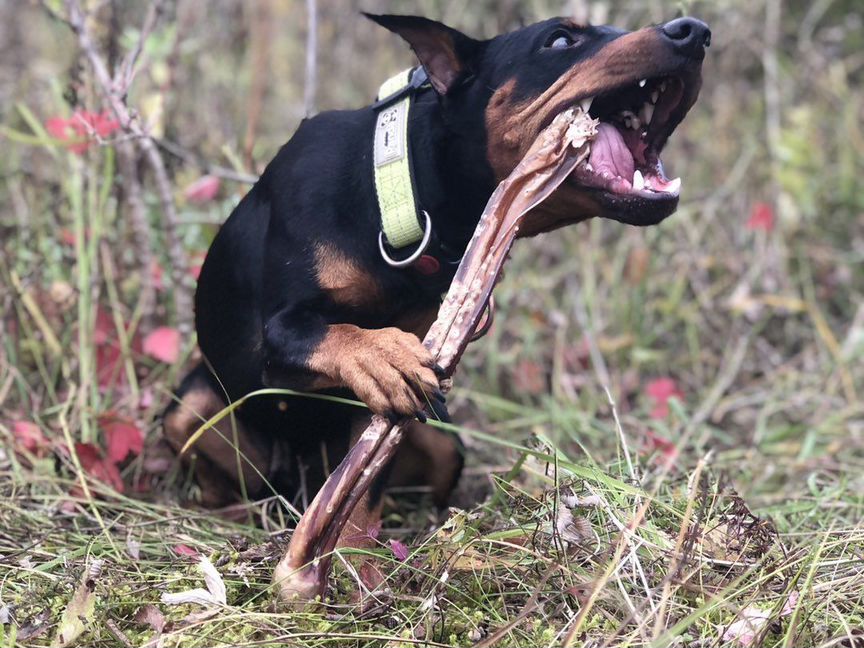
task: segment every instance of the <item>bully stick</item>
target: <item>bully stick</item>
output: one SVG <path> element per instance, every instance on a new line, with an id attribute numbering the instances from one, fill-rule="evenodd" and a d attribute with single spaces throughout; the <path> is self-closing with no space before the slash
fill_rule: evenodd
<path id="1" fill-rule="evenodd" d="M 503 265 L 518 231 L 521 219 L 553 193 L 588 155 L 590 139 L 596 134 L 596 122 L 577 108 L 561 113 L 538 137 L 516 168 L 497 188 L 488 202 L 436 318 L 423 342 L 449 378 L 481 319 Z M 288 550 L 275 569 L 273 579 L 280 597 L 284 601 L 306 601 L 324 593 L 332 555 L 340 535 L 352 512 L 373 481 L 392 458 L 401 439 L 403 422 L 395 424 L 380 416 L 375 416 L 336 470 L 330 476 L 300 520 L 292 536 Z"/>

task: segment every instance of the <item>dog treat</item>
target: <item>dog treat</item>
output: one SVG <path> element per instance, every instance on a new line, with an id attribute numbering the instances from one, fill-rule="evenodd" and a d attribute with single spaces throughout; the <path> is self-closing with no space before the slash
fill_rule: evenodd
<path id="1" fill-rule="evenodd" d="M 593 119 L 580 107 L 573 107 L 560 114 L 541 132 L 516 168 L 497 188 L 489 200 L 433 325 L 424 339 L 424 344 L 432 353 L 447 377 L 451 376 L 480 321 L 509 251 L 525 217 L 558 188 L 578 165 L 586 161 L 590 153 L 590 141 L 596 136 L 599 122 Z M 402 435 L 402 426 L 376 415 L 345 458 L 319 491 L 295 529 L 287 552 L 274 571 L 274 584 L 282 601 L 307 601 L 324 593 L 334 548 L 355 507 L 394 454 Z"/>

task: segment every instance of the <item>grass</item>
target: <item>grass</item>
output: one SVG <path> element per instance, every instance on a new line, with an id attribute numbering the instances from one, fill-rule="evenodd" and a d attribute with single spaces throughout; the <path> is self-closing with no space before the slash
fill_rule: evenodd
<path id="1" fill-rule="evenodd" d="M 644 231 L 597 221 L 517 245 L 496 298 L 500 310 L 491 333 L 468 350 L 450 398 L 469 461 L 452 509 L 440 519 L 419 494 L 391 498 L 376 555 L 390 592 L 361 607 L 352 602 L 355 554 L 341 551 L 328 597 L 318 608 L 299 611 L 274 608 L 269 578 L 292 515 L 275 498 L 247 505 L 261 526 L 234 523 L 185 503 L 196 494 L 182 470 L 159 454 L 157 417 L 196 350 L 190 335 L 176 364 L 160 363 L 141 353 L 135 334 L 144 316 L 167 326 L 176 321 L 167 279 L 153 314 L 140 311 L 140 277 L 110 145 L 76 156 L 47 136 L 43 119 L 63 110 L 63 28 L 34 13 L 23 49 L 54 73 L 29 72 L 0 120 L 4 149 L 0 177 L 0 301 L 0 645 L 50 645 L 61 622 L 93 603 L 82 624 L 79 645 L 483 645 L 497 646 L 864 645 L 864 310 L 864 220 L 861 65 L 855 3 L 784 9 L 778 43 L 761 45 L 768 0 L 700 11 L 715 30 L 701 100 L 663 157 L 686 181 L 680 212 L 659 226 Z M 178 88 L 167 132 L 182 132 L 216 163 L 235 164 L 245 123 L 239 116 L 227 134 L 200 135 L 201 125 L 219 123 L 235 95 L 221 86 L 234 67 L 245 71 L 241 49 L 211 70 L 195 59 L 196 52 L 228 46 L 218 28 L 186 34 L 189 50 L 180 61 L 225 100 L 204 111 Z M 74 444 L 104 442 L 99 417 L 109 410 L 131 417 L 145 432 L 145 453 L 121 464 L 127 492 L 121 495 L 86 475 Z M 202 206 L 177 197 L 184 245 L 192 258 L 201 253 L 244 187 L 225 183 L 222 198 Z M 164 605 L 160 595 L 205 586 L 192 553 L 209 558 L 227 585 L 226 606 Z M 275 103 L 263 112 L 258 156 L 265 160 L 288 130 Z M 323 92 L 333 106 L 356 102 L 358 76 L 333 65 L 334 84 Z M 681 396 L 658 414 L 647 387 L 656 378 L 672 378 Z M 25 452 L 12 422 L 34 421 L 50 445 L 34 453 Z M 106 329 L 120 350 L 107 388 L 96 375 Z M 157 201 L 147 193 L 156 257 L 167 267 Z M 750 230 L 745 224 L 759 202 L 769 203 L 776 217 L 772 228 Z M 173 32 L 157 32 L 150 62 L 157 67 L 167 61 Z M 303 94 L 289 82 L 269 100 L 288 104 Z M 626 14 L 612 12 L 632 26 L 653 19 L 652 9 Z M 177 162 L 173 178 L 180 188 L 198 172 Z M 400 56 L 381 39 L 381 69 Z M 763 75 L 765 57 L 776 57 L 778 79 Z M 405 543 L 410 556 L 400 562 L 389 540 Z M 773 83 L 783 99 L 779 107 L 765 100 Z M 366 98 L 383 75 L 368 75 Z M 141 97 L 159 84 L 144 78 Z M 276 49 L 280 61 L 298 54 Z"/>

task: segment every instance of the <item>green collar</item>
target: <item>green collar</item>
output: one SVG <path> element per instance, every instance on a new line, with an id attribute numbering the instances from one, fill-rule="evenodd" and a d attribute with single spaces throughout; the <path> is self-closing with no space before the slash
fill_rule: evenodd
<path id="1" fill-rule="evenodd" d="M 408 119 L 414 92 L 428 82 L 425 72 L 421 66 L 403 71 L 387 80 L 379 89 L 377 100 L 373 107 L 378 112 L 376 120 L 373 157 L 375 186 L 381 220 L 381 232 L 379 236 L 379 244 L 383 258 L 392 266 L 403 267 L 411 265 L 422 255 L 429 243 L 432 231 L 429 215 L 418 208 L 411 159 L 410 143 L 408 136 Z M 418 247 L 402 259 L 394 259 L 392 251 L 400 251 L 419 243 Z"/>

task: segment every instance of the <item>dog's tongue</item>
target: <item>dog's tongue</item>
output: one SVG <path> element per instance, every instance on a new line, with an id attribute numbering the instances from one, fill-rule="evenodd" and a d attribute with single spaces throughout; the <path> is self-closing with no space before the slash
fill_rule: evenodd
<path id="1" fill-rule="evenodd" d="M 601 122 L 597 128 L 597 134 L 592 143 L 589 161 L 595 173 L 609 173 L 614 176 L 618 176 L 630 182 L 633 177 L 635 168 L 634 159 L 619 130 L 613 125 Z"/>

